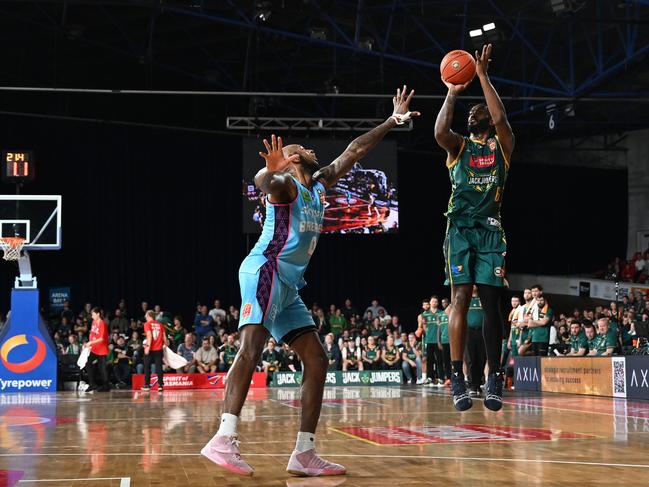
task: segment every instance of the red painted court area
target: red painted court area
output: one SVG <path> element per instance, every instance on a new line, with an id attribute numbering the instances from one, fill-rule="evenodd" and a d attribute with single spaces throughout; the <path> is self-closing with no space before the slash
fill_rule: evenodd
<path id="1" fill-rule="evenodd" d="M 401 427 L 393 426 L 379 427 L 348 427 L 336 428 L 336 430 L 347 435 L 379 445 L 409 445 L 439 443 L 473 443 L 496 442 L 531 441 L 552 441 L 562 439 L 592 439 L 596 436 L 547 429 L 511 427 L 507 426 L 493 426 L 469 424 L 457 424 L 455 425 L 425 426 L 409 426 Z"/>

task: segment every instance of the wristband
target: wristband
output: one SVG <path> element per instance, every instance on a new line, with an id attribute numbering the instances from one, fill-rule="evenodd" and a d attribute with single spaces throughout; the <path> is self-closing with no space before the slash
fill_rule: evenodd
<path id="1" fill-rule="evenodd" d="M 403 125 L 411 119 L 411 112 L 409 111 L 403 114 L 401 114 L 393 113 L 390 118 L 394 120 L 397 125 Z"/>

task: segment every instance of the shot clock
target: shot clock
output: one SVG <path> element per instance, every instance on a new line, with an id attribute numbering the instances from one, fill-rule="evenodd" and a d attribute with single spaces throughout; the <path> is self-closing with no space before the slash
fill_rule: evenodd
<path id="1" fill-rule="evenodd" d="M 8 182 L 18 183 L 31 180 L 35 177 L 34 157 L 32 151 L 2 151 L 2 180 Z"/>

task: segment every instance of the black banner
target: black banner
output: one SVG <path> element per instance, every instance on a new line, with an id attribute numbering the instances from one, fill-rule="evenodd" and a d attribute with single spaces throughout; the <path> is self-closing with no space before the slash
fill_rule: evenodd
<path id="1" fill-rule="evenodd" d="M 649 356 L 625 356 L 626 380 L 626 397 L 630 399 L 649 399 Z"/>
<path id="2" fill-rule="evenodd" d="M 540 391 L 541 387 L 541 376 L 540 357 L 516 357 L 514 363 L 514 382 L 515 390 L 534 391 Z"/>

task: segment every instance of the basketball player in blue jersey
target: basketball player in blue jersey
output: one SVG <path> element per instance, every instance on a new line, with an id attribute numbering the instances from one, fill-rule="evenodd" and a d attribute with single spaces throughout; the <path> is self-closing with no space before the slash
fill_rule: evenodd
<path id="1" fill-rule="evenodd" d="M 320 168 L 315 152 L 298 145 L 282 146 L 282 140 L 272 135 L 270 144 L 264 139 L 266 152 L 259 152 L 266 164 L 255 177 L 255 185 L 267 195 L 266 218 L 259 241 L 241 265 L 239 274 L 242 300 L 240 324 L 241 347 L 228 374 L 220 429 L 200 452 L 216 464 L 232 472 L 243 475 L 253 475 L 253 469 L 241 458 L 237 433 L 238 419 L 248 392 L 252 376 L 269 335 L 287 344 L 297 352 L 304 365 L 302 384 L 301 419 L 296 445 L 287 467 L 288 473 L 304 476 L 343 475 L 347 470 L 342 466 L 322 459 L 315 453 L 315 433 L 320 414 L 328 360 L 311 315 L 297 292 L 306 285 L 303 275 L 317 244 L 322 227 L 326 191 L 352 169 L 353 165 L 368 153 L 394 126 L 403 124 L 420 113 L 408 111 L 414 91 L 407 95 L 405 86 L 393 97 L 394 113 L 385 122 L 354 140 L 340 156 L 328 166 Z"/>

